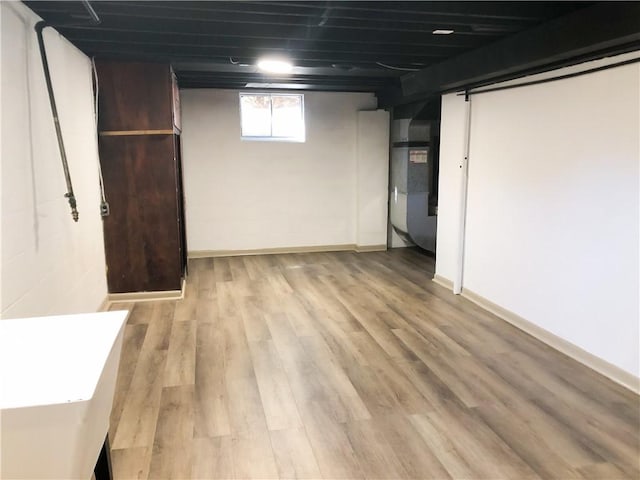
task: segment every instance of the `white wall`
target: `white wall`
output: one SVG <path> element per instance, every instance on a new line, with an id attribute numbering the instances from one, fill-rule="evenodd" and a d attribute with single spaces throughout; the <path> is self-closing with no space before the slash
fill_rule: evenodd
<path id="1" fill-rule="evenodd" d="M 472 96 L 467 226 L 463 287 L 633 375 L 640 376 L 639 324 L 640 314 L 639 252 L 640 104 L 640 67 L 638 63 L 564 80 Z M 442 119 L 437 274 L 452 281 L 455 276 L 460 205 L 460 161 L 463 155 L 464 99 L 453 94 L 443 96 Z M 610 59 L 589 65 L 595 66 L 617 60 Z"/>
<path id="2" fill-rule="evenodd" d="M 387 240 L 388 205 L 389 163 L 389 113 L 383 110 L 358 112 L 357 141 L 357 170 L 356 174 L 357 192 L 357 233 L 356 244 L 360 246 L 385 245 Z"/>
<path id="3" fill-rule="evenodd" d="M 79 223 L 73 223 L 65 194 L 66 188 L 33 25 L 39 18 L 19 2 L 0 2 L 1 22 L 1 116 L 1 224 L 2 230 L 1 267 L 1 312 L 3 318 L 96 311 L 107 294 L 102 228 L 99 207 L 96 128 L 94 122 L 90 60 L 49 27 L 44 31 L 51 72 L 80 218 Z"/>
<path id="4" fill-rule="evenodd" d="M 380 136 L 388 136 L 388 122 L 380 132 L 381 121 L 377 116 L 363 117 L 358 125 L 358 111 L 376 109 L 376 98 L 371 94 L 306 92 L 305 97 L 306 143 L 242 141 L 240 137 L 240 124 L 238 90 L 183 90 L 181 94 L 183 129 L 182 136 L 188 245 L 191 252 L 345 245 L 354 245 L 360 240 L 366 244 L 386 244 L 386 219 L 381 226 L 376 223 L 380 215 L 373 215 L 371 228 L 361 225 L 362 238 L 358 234 L 358 205 L 366 209 L 370 199 L 358 195 L 358 142 L 372 152 L 381 147 Z M 386 198 L 387 184 L 372 180 L 380 186 L 366 189 L 373 203 L 380 204 L 380 198 Z M 384 153 L 376 155 L 376 179 L 382 170 L 388 168 L 388 146 L 384 145 Z"/>

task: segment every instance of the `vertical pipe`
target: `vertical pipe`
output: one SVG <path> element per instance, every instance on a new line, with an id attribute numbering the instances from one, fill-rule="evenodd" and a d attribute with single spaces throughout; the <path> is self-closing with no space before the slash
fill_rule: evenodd
<path id="1" fill-rule="evenodd" d="M 43 29 L 49 25 L 44 21 L 38 21 L 34 27 L 36 32 L 49 100 L 61 158 L 62 162 L 67 190 L 64 196 L 68 199 L 73 220 L 77 222 L 79 217 L 76 200 L 74 193 L 61 129 L 59 119 L 54 93 L 51 80 L 49 67 L 43 35 Z M 89 23 L 96 26 L 102 22 L 88 0 L 82 0 L 82 3 L 89 16 Z"/>
<path id="2" fill-rule="evenodd" d="M 471 99 L 467 90 L 465 93 L 465 119 L 464 142 L 464 156 L 460 166 L 461 170 L 461 190 L 460 209 L 457 265 L 456 274 L 453 284 L 453 294 L 462 294 L 464 269 L 467 205 L 470 141 L 471 119 Z"/>
<path id="3" fill-rule="evenodd" d="M 56 134 L 63 167 L 67 190 L 65 196 L 68 200 L 71 210 L 73 220 L 77 222 L 79 217 L 76 205 L 76 201 L 71 180 L 59 119 L 50 74 L 43 36 L 43 30 L 47 25 L 45 21 L 40 21 L 35 26 L 44 73 Z"/>

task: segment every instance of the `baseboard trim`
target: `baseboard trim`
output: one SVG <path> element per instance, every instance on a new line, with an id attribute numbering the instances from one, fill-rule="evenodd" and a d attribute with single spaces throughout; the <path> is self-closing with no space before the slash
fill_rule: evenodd
<path id="1" fill-rule="evenodd" d="M 355 250 L 356 252 L 360 253 L 373 252 L 386 251 L 387 249 L 387 245 L 385 244 L 381 244 L 377 245 L 356 245 Z"/>
<path id="2" fill-rule="evenodd" d="M 519 316 L 514 313 L 467 289 L 463 289 L 462 296 L 470 301 L 553 348 L 637 394 L 640 394 L 640 378 L 600 358 Z M 440 277 L 437 282 L 434 277 L 434 282 L 442 284 L 452 283 L 448 280 Z"/>
<path id="3" fill-rule="evenodd" d="M 111 303 L 110 299 L 109 301 L 109 297 L 107 294 L 103 300 L 97 310 L 99 312 L 105 312 L 109 310 Z"/>
<path id="4" fill-rule="evenodd" d="M 179 300 L 184 298 L 184 295 L 186 283 L 186 279 L 182 279 L 182 283 L 181 290 L 159 291 L 132 292 L 122 293 L 112 293 L 108 294 L 108 300 L 109 304 L 116 303 L 139 302 L 150 301 L 173 300 Z"/>
<path id="5" fill-rule="evenodd" d="M 239 256 L 260 255 L 279 254 L 302 253 L 319 253 L 326 252 L 353 251 L 359 248 L 354 244 L 340 244 L 336 245 L 324 245 L 293 247 L 281 247 L 257 249 L 237 250 L 197 250 L 188 252 L 188 258 L 205 258 L 228 257 Z"/>
<path id="6" fill-rule="evenodd" d="M 441 276 L 437 274 L 436 274 L 432 280 L 435 283 L 449 290 L 453 290 L 453 283 L 452 281 Z"/>

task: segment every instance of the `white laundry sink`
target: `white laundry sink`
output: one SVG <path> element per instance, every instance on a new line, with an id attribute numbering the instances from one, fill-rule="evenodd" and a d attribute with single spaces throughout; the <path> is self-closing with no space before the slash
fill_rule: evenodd
<path id="1" fill-rule="evenodd" d="M 101 313 L 0 320 L 0 479 L 90 479 L 108 429 L 127 311 L 114 311 Z"/>

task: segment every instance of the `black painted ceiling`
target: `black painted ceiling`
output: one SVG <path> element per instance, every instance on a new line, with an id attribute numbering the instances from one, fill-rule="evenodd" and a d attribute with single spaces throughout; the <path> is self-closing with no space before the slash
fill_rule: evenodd
<path id="1" fill-rule="evenodd" d="M 370 1 L 92 1 L 91 5 L 102 20 L 99 25 L 82 24 L 88 17 L 85 7 L 80 1 L 26 1 L 27 5 L 51 25 L 82 23 L 78 25 L 56 27 L 62 34 L 87 55 L 95 57 L 153 61 L 169 61 L 174 65 L 181 87 L 246 88 L 248 83 L 285 84 L 299 88 L 344 91 L 377 91 L 398 85 L 400 76 L 441 62 L 589 6 L 594 2 L 466 2 Z M 269 54 L 289 57 L 296 66 L 292 75 L 268 76 L 258 72 L 255 66 L 257 58 Z M 433 35 L 434 29 L 454 29 L 452 35 Z"/>

